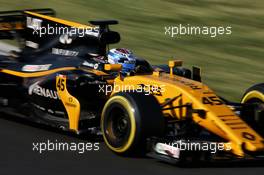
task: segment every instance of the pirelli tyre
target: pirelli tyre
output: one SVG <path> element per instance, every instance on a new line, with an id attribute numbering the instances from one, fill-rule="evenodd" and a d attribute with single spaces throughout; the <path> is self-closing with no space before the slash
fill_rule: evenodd
<path id="1" fill-rule="evenodd" d="M 257 84 L 253 86 L 246 90 L 246 91 L 242 99 L 242 103 L 248 103 L 257 102 L 264 103 L 264 83 L 260 83 L 262 84 Z"/>
<path id="2" fill-rule="evenodd" d="M 248 120 L 249 124 L 254 123 L 255 123 L 254 125 L 258 126 L 258 127 L 264 134 L 263 130 L 264 132 L 264 83 L 260 83 L 262 84 L 257 84 L 253 86 L 246 90 L 246 91 L 242 98 L 241 103 L 246 104 L 255 104 L 254 108 L 250 110 L 250 107 L 245 116 L 247 117 L 246 120 Z"/>
<path id="3" fill-rule="evenodd" d="M 114 152 L 123 155 L 140 154 L 144 153 L 146 146 L 146 141 L 148 137 L 155 136 L 162 136 L 164 132 L 165 124 L 164 118 L 162 114 L 161 108 L 158 102 L 154 96 L 150 95 L 146 95 L 142 93 L 126 92 L 119 92 L 111 97 L 106 103 L 104 107 L 102 112 L 101 123 L 101 127 L 103 135 L 104 140 L 108 148 Z"/>

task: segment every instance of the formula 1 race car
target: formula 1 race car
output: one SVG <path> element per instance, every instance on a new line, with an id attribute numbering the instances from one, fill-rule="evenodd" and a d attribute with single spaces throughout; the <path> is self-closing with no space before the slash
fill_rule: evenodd
<path id="1" fill-rule="evenodd" d="M 0 39 L 17 39 L 21 46 L 21 51 L 11 52 L 6 56 L 0 56 L 0 112 L 6 114 L 45 124 L 80 134 L 84 132 L 101 133 L 108 148 L 119 155 L 132 155 L 143 153 L 163 161 L 174 163 L 196 159 L 209 161 L 220 160 L 259 160 L 263 159 L 264 144 L 263 137 L 257 130 L 246 123 L 243 119 L 250 116 L 246 116 L 249 106 L 229 102 L 219 97 L 207 86 L 201 82 L 201 72 L 199 68 L 195 67 L 191 70 L 182 67 L 182 62 L 178 60 L 169 61 L 169 65 L 150 65 L 146 60 L 138 58 L 135 62 L 135 71 L 122 73 L 122 64 L 111 64 L 104 59 L 107 55 L 109 44 L 118 43 L 120 39 L 119 33 L 109 29 L 110 25 L 117 24 L 116 20 L 92 21 L 90 26 L 55 18 L 55 12 L 51 9 L 37 9 L 31 10 L 0 12 Z"/>

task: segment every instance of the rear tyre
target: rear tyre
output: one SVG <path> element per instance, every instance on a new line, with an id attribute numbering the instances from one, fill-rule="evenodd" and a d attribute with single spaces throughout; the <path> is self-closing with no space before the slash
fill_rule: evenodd
<path id="1" fill-rule="evenodd" d="M 108 148 L 114 152 L 118 154 L 125 155 L 144 153 L 146 149 L 146 142 L 148 137 L 155 136 L 162 136 L 164 132 L 165 123 L 164 118 L 162 114 L 161 108 L 158 102 L 154 96 L 149 95 L 144 95 L 143 93 L 125 92 L 119 92 L 110 98 L 106 103 L 104 107 L 102 112 L 101 123 L 101 127 L 103 135 L 104 140 Z"/>

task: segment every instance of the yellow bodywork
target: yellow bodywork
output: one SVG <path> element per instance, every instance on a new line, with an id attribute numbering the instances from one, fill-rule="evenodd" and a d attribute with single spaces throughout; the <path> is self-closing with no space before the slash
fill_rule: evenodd
<path id="1" fill-rule="evenodd" d="M 80 105 L 79 101 L 68 92 L 66 84 L 66 76 L 62 75 L 58 75 L 56 78 L 56 88 L 59 96 L 65 108 L 68 115 L 69 121 L 69 129 L 74 131 L 77 132 L 78 132 L 78 128 L 80 115 Z"/>
<path id="2" fill-rule="evenodd" d="M 143 84 L 147 87 L 155 87 L 152 93 L 157 99 L 163 108 L 167 108 L 189 104 L 192 104 L 193 109 L 198 109 L 206 111 L 206 117 L 200 117 L 197 113 L 193 113 L 192 117 L 195 122 L 204 128 L 227 140 L 231 145 L 233 153 L 239 156 L 244 156 L 243 148 L 249 151 L 260 151 L 264 150 L 263 138 L 251 128 L 225 104 L 216 96 L 214 92 L 205 85 L 199 82 L 182 77 L 161 72 L 155 72 L 151 75 L 140 75 L 124 77 L 120 78 L 121 77 L 116 78 L 114 86 L 119 87 L 115 89 L 122 89 L 133 86 L 136 87 Z M 174 109 L 163 110 L 164 115 L 179 120 L 184 120 L 187 115 L 187 110 L 183 108 L 178 108 Z M 165 103 L 172 99 L 174 99 L 171 103 Z M 117 92 L 113 90 L 113 94 Z M 149 107 L 147 103 L 145 107 Z"/>
<path id="3" fill-rule="evenodd" d="M 70 21 L 61 19 L 59 18 L 49 16 L 40 14 L 39 13 L 35 13 L 30 11 L 25 11 L 25 13 L 31 15 L 45 19 L 51 21 L 61 24 L 68 26 L 74 27 L 77 28 L 83 28 L 85 29 L 92 28 L 95 26 L 90 25 L 86 25 Z"/>

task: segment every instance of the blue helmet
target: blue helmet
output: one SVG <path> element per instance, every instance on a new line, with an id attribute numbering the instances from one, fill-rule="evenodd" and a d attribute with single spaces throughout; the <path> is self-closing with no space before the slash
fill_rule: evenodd
<path id="1" fill-rule="evenodd" d="M 118 48 L 116 49 L 111 49 L 108 53 L 108 62 L 111 64 L 122 64 L 122 70 L 121 72 L 125 73 L 129 73 L 135 70 L 135 68 L 136 58 L 130 50 L 123 48 Z"/>

